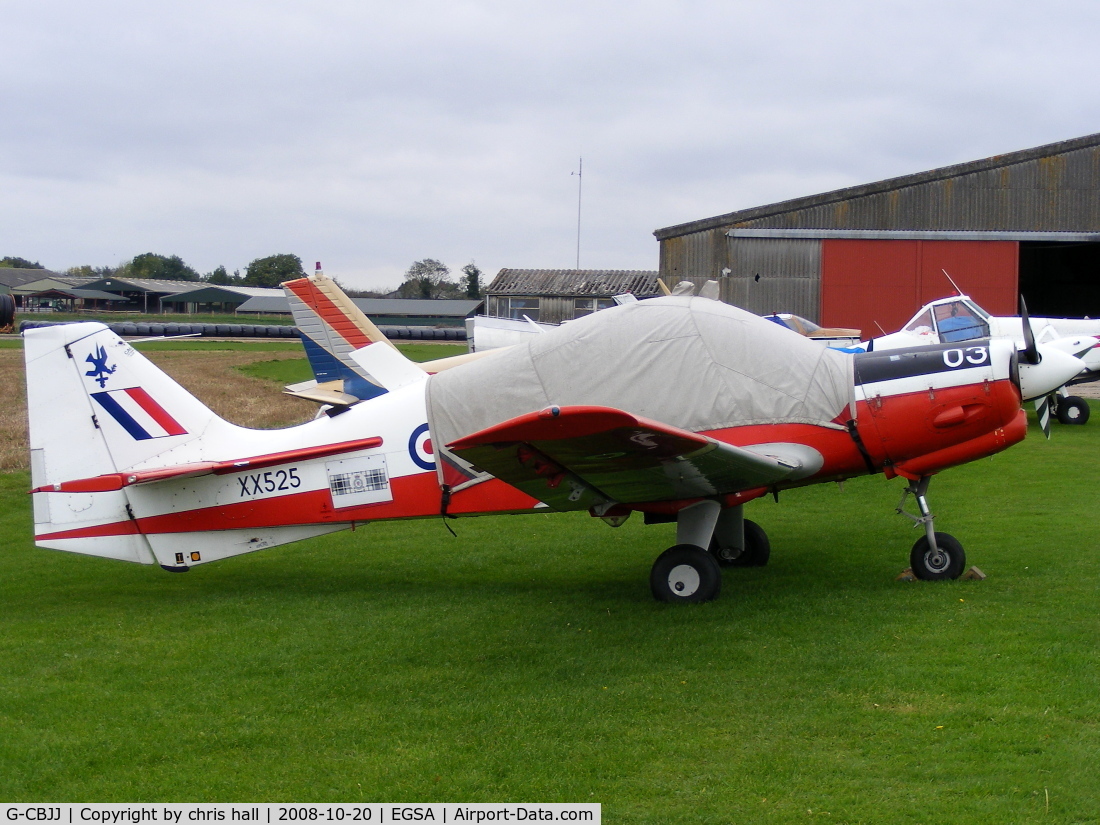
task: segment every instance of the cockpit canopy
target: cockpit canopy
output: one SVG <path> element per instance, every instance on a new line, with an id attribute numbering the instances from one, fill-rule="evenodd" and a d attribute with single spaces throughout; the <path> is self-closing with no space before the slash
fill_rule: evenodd
<path id="1" fill-rule="evenodd" d="M 934 302 L 916 316 L 904 327 L 904 331 L 917 335 L 937 334 L 942 343 L 966 341 L 990 336 L 989 315 L 965 295 Z"/>

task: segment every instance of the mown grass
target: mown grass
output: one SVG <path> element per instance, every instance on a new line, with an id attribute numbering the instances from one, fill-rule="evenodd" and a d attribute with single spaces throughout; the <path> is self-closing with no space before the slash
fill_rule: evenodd
<path id="1" fill-rule="evenodd" d="M 240 370 L 248 375 L 272 381 L 282 385 L 309 380 L 314 377 L 308 362 L 305 358 L 261 361 L 241 366 Z M 398 344 L 397 348 L 410 359 L 420 362 L 460 355 L 468 352 L 464 344 Z"/>
<path id="2" fill-rule="evenodd" d="M 801 490 L 748 506 L 770 535 L 774 552 L 768 568 L 726 571 L 721 600 L 695 607 L 657 605 L 648 594 L 648 566 L 673 539 L 672 525 L 644 528 L 636 518 L 615 531 L 584 515 L 545 514 L 455 521 L 455 539 L 438 520 L 382 524 L 201 567 L 185 575 L 33 548 L 25 472 L 0 477 L 0 800 L 291 800 L 600 801 L 608 822 L 1091 822 L 1100 818 L 1100 646 L 1100 554 L 1089 509 L 1097 497 L 1100 428 L 1056 426 L 1050 443 L 1036 433 L 1007 453 L 939 475 L 929 491 L 940 529 L 959 536 L 986 582 L 896 583 L 917 533 L 894 511 L 901 483 L 872 478 Z"/>

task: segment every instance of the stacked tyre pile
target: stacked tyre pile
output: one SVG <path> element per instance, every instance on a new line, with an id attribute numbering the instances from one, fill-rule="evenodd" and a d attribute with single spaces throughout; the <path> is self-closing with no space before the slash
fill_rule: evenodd
<path id="1" fill-rule="evenodd" d="M 424 340 L 466 342 L 466 330 L 460 327 L 444 328 L 397 326 L 380 326 L 379 330 L 390 340 Z"/>
<path id="2" fill-rule="evenodd" d="M 282 325 L 209 324 L 129 322 L 108 323 L 109 328 L 118 335 L 124 337 L 168 337 L 194 335 L 205 337 L 234 338 L 298 338 L 297 327 Z M 386 326 L 379 329 L 391 340 L 455 341 L 462 342 L 466 340 L 465 328 L 449 328 L 439 329 L 423 327 Z M 19 325 L 20 332 L 30 329 L 71 322 L 41 321 L 25 320 Z"/>
<path id="3" fill-rule="evenodd" d="M 2 293 L 0 296 L 0 332 L 8 333 L 12 331 L 14 323 L 15 311 L 15 305 L 14 300 L 10 294 Z"/>
<path id="4" fill-rule="evenodd" d="M 123 337 L 164 337 L 187 336 L 245 338 L 298 338 L 297 327 L 285 325 L 266 325 L 163 323 L 135 322 L 114 322 L 106 325 L 116 334 Z M 35 321 L 25 320 L 20 325 L 20 332 L 29 329 L 73 322 Z"/>

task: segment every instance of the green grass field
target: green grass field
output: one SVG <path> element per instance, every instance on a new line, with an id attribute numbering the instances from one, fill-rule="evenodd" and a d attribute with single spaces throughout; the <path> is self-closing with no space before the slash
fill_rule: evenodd
<path id="1" fill-rule="evenodd" d="M 768 529 L 774 551 L 768 568 L 726 570 L 721 600 L 697 607 L 655 604 L 648 592 L 648 568 L 673 540 L 673 525 L 643 527 L 637 516 L 616 530 L 582 514 L 550 514 L 459 520 L 453 538 L 439 520 L 380 524 L 201 567 L 183 575 L 33 547 L 26 473 L 0 474 L 0 799 L 8 801 L 601 801 L 606 822 L 685 823 L 801 822 L 1004 823 L 1100 821 L 1100 617 L 1100 547 L 1094 528 L 1100 425 L 1056 426 L 1050 443 L 1033 426 L 1027 442 L 991 459 L 946 472 L 934 481 L 929 494 L 939 529 L 956 534 L 986 582 L 904 583 L 894 581 L 919 533 L 894 512 L 903 485 L 876 477 L 802 490 L 748 505 L 748 514 Z"/>

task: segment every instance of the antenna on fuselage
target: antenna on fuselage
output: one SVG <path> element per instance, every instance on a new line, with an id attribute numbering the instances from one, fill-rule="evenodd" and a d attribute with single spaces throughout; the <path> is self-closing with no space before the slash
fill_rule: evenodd
<path id="1" fill-rule="evenodd" d="M 946 270 L 946 269 L 941 268 L 941 270 L 954 289 L 957 295 L 961 296 L 964 294 L 954 281 Z"/>

